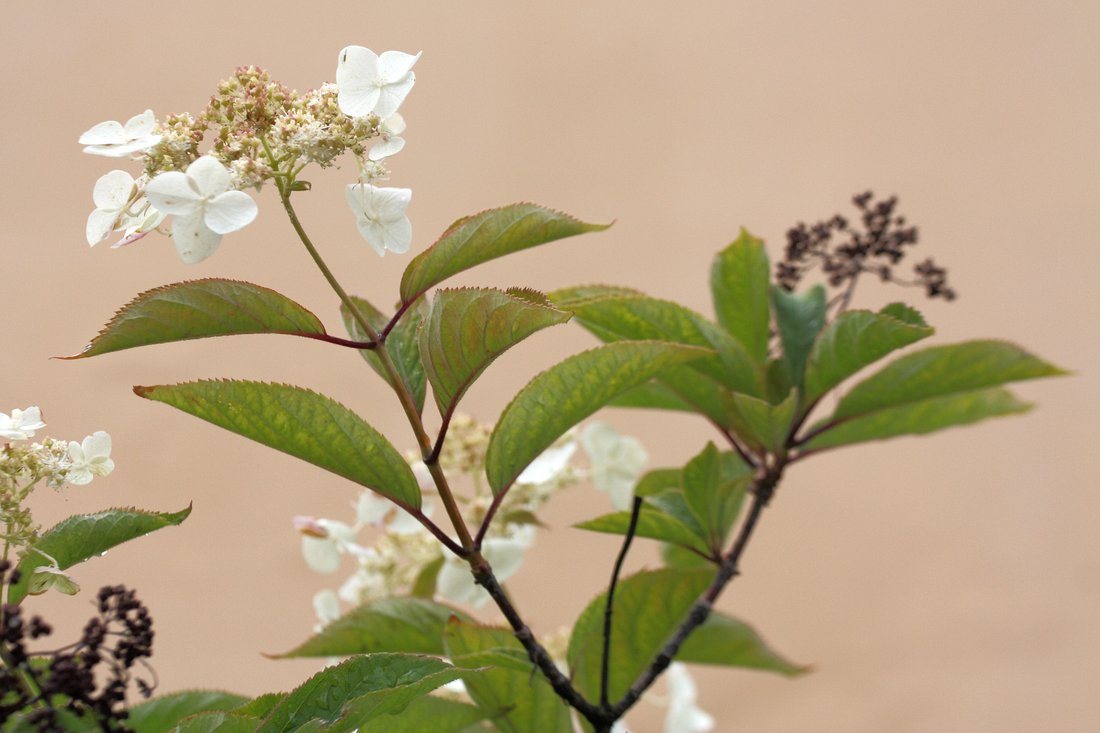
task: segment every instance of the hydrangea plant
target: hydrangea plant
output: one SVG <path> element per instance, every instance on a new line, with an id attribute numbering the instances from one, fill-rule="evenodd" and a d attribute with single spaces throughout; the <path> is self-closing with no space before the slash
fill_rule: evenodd
<path id="1" fill-rule="evenodd" d="M 139 171 L 110 170 L 95 185 L 86 235 L 91 246 L 117 235 L 116 247 L 165 233 L 187 265 L 204 260 L 257 216 L 262 189 L 272 188 L 296 235 L 339 300 L 345 335 L 332 334 L 312 311 L 267 286 L 219 278 L 187 279 L 142 293 L 119 310 L 74 360 L 137 347 L 206 337 L 264 333 L 304 337 L 356 350 L 390 388 L 417 439 L 408 455 L 356 413 L 311 389 L 234 378 L 135 387 L 134 392 L 341 476 L 359 487 L 351 520 L 296 517 L 306 563 L 320 573 L 352 568 L 344 583 L 313 598 L 319 621 L 313 635 L 281 657 L 315 657 L 330 664 L 293 691 L 252 698 L 198 690 L 164 696 L 118 712 L 118 697 L 62 715 L 52 713 L 83 694 L 79 686 L 50 693 L 19 635 L 0 638 L 8 677 L 19 691 L 1 699 L 18 731 L 48 724 L 84 731 L 111 720 L 137 731 L 520 731 L 536 733 L 625 730 L 621 719 L 667 671 L 669 733 L 712 730 L 717 723 L 698 707 L 687 663 L 743 667 L 794 676 L 807 670 L 773 651 L 751 626 L 713 607 L 740 569 L 742 556 L 788 469 L 820 452 L 868 441 L 920 434 L 1028 410 L 1005 383 L 1061 374 L 1061 370 L 1009 342 L 976 340 L 909 351 L 851 385 L 851 378 L 934 333 L 916 308 L 896 302 L 878 311 L 850 309 L 856 285 L 865 273 L 953 300 L 944 269 L 926 259 L 907 280 L 897 268 L 918 238 L 890 200 L 858 195 L 859 222 L 839 217 L 793 228 L 775 273 L 762 241 L 744 231 L 713 259 L 709 276 L 715 318 L 623 285 L 580 285 L 546 294 L 530 288 L 444 287 L 451 277 L 498 257 L 606 228 L 536 204 L 511 204 L 460 218 L 407 263 L 392 310 L 376 307 L 390 297 L 351 295 L 328 266 L 293 206 L 293 198 L 312 189 L 305 172 L 351 155 L 359 176 L 344 189 L 357 229 L 375 254 L 406 253 L 413 244 L 409 189 L 375 185 L 388 176 L 387 161 L 405 146 L 401 105 L 414 86 L 417 55 L 351 46 L 339 52 L 335 82 L 298 94 L 255 67 L 237 69 L 200 113 L 157 118 L 149 109 L 126 122 L 100 122 L 78 138 L 87 153 L 132 161 Z M 110 471 L 110 439 L 101 432 L 79 443 L 18 446 L 43 426 L 36 408 L 0 415 L 6 476 L 7 540 L 35 590 L 76 588 L 48 580 L 93 553 L 186 516 L 114 512 L 112 530 L 87 517 L 39 535 L 18 514 L 28 487 L 39 481 L 80 484 Z M 559 490 L 584 481 L 606 491 L 615 510 L 577 526 L 623 537 L 607 586 L 563 633 L 537 636 L 502 583 L 518 569 L 539 528 L 538 511 Z M 465 393 L 502 353 L 544 329 L 573 321 L 603 343 L 565 358 L 529 381 L 489 426 L 458 411 Z M 677 411 L 697 415 L 714 429 L 714 439 L 678 465 L 645 471 L 647 456 L 639 442 L 589 418 L 606 406 Z M 621 578 L 624 557 L 638 537 L 661 542 L 663 566 Z M 5 618 L 16 619 L 27 581 L 9 573 Z M 122 616 L 136 603 L 122 591 L 111 591 L 103 611 Z M 469 612 L 492 602 L 508 626 L 483 625 Z M 815 267 L 826 283 L 795 290 Z M 830 411 L 823 399 L 845 389 Z M 144 643 L 144 627 L 134 621 L 133 634 Z"/>

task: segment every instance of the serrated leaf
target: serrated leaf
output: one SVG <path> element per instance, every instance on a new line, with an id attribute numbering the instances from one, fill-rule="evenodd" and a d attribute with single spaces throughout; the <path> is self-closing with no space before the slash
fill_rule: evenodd
<path id="1" fill-rule="evenodd" d="M 1062 370 L 1010 343 L 992 340 L 976 340 L 950 345 L 930 347 L 897 359 L 853 388 L 840 402 L 830 421 L 851 417 L 876 410 L 958 392 L 965 392 L 1010 382 L 1066 374 Z"/>
<path id="2" fill-rule="evenodd" d="M 789 377 L 793 386 L 799 387 L 803 385 L 806 364 L 817 335 L 825 325 L 826 308 L 825 289 L 818 285 L 801 294 L 788 292 L 777 286 L 772 287 L 774 311 Z"/>
<path id="3" fill-rule="evenodd" d="M 459 678 L 462 671 L 434 657 L 405 654 L 371 654 L 352 658 L 319 672 L 289 694 L 273 708 L 258 731 L 262 733 L 281 733 L 296 730 L 299 726 L 318 720 L 325 724 L 325 731 L 349 731 L 365 722 L 402 708 L 413 700 L 448 682 Z"/>
<path id="4" fill-rule="evenodd" d="M 400 291 L 403 303 L 411 302 L 432 287 L 457 273 L 499 257 L 569 236 L 606 229 L 609 225 L 589 224 L 559 212 L 529 203 L 520 203 L 485 211 L 454 222 L 433 245 L 412 260 L 406 268 L 401 281 Z"/>
<path id="5" fill-rule="evenodd" d="M 739 513 L 750 477 L 744 473 L 731 474 L 713 442 L 708 442 L 707 446 L 684 467 L 681 478 L 684 500 L 705 532 L 701 539 L 714 557 L 722 553 L 726 538 Z"/>
<path id="6" fill-rule="evenodd" d="M 809 357 L 806 369 L 803 404 L 807 407 L 844 380 L 893 351 L 930 336 L 934 331 L 930 327 L 913 325 L 888 315 L 877 314 L 866 311 L 850 311 L 841 314 L 824 328 L 817 338 Z M 912 317 L 895 309 L 902 317 Z"/>
<path id="7" fill-rule="evenodd" d="M 682 398 L 676 392 L 666 385 L 656 381 L 650 381 L 626 391 L 607 404 L 611 407 L 632 408 L 659 409 L 694 413 L 698 411 L 696 407 Z"/>
<path id="8" fill-rule="evenodd" d="M 874 440 L 883 440 L 904 435 L 922 435 L 950 427 L 965 425 L 993 417 L 1027 412 L 1033 405 L 1020 401 L 1004 388 L 990 388 L 933 397 L 877 410 L 858 417 L 848 419 L 821 430 L 803 446 L 805 452 Z"/>
<path id="9" fill-rule="evenodd" d="M 744 348 L 726 332 L 700 315 L 674 302 L 636 295 L 597 298 L 574 303 L 569 308 L 579 324 L 605 342 L 625 340 L 653 340 L 697 346 L 714 350 L 714 354 L 694 361 L 685 367 L 704 374 L 719 384 L 734 390 L 755 394 L 759 394 L 761 387 L 761 375 Z"/>
<path id="10" fill-rule="evenodd" d="M 311 391 L 288 385 L 229 380 L 205 380 L 187 383 L 133 388 L 143 398 L 163 402 L 211 423 L 318 466 L 373 490 L 404 507 L 419 510 L 422 499 L 416 479 L 404 458 L 384 437 L 357 415 L 333 400 Z"/>
<path id="11" fill-rule="evenodd" d="M 757 398 L 738 393 L 731 394 L 726 404 L 735 432 L 752 447 L 757 450 L 762 449 L 778 454 L 785 450 L 794 415 L 796 393 L 792 390 L 780 404 L 773 404 Z"/>
<path id="12" fill-rule="evenodd" d="M 494 360 L 512 346 L 541 329 L 567 321 L 571 317 L 568 313 L 493 289 L 462 289 L 437 291 L 420 332 L 419 341 L 425 371 L 433 389 L 433 394 L 441 415 L 449 416 L 467 389 Z"/>
<path id="13" fill-rule="evenodd" d="M 178 525 L 188 517 L 192 508 L 188 507 L 178 512 L 155 512 L 126 508 L 109 509 L 95 513 L 70 516 L 42 534 L 27 551 L 18 566 L 22 576 L 20 582 L 9 585 L 8 603 L 17 604 L 26 596 L 34 568 L 53 564 L 49 557 L 57 561 L 59 570 L 64 570 L 128 541 L 165 527 Z"/>
<path id="14" fill-rule="evenodd" d="M 766 363 L 770 333 L 770 301 L 769 294 L 770 266 L 763 242 L 742 229 L 738 239 L 717 255 L 711 267 L 711 290 L 718 322 L 742 345 L 750 358 L 760 365 Z"/>
<path id="15" fill-rule="evenodd" d="M 422 413 L 426 390 L 426 380 L 423 366 L 421 362 L 418 332 L 422 317 L 415 307 L 406 312 L 386 338 L 384 346 L 403 384 L 412 397 L 418 413 Z M 363 298 L 351 296 L 351 300 L 359 312 L 377 333 L 385 327 L 389 318 Z M 340 309 L 345 327 L 353 340 L 368 342 L 370 337 L 363 329 L 344 304 Z M 376 349 L 363 349 L 359 351 L 367 363 L 394 388 L 396 388 Z"/>
<path id="16" fill-rule="evenodd" d="M 630 287 L 599 284 L 590 284 L 559 289 L 549 293 L 548 298 L 555 306 L 563 310 L 571 310 L 573 306 L 595 299 L 609 297 L 636 296 L 645 296 L 643 292 Z"/>
<path id="17" fill-rule="evenodd" d="M 665 369 L 708 354 L 704 349 L 658 342 L 630 341 L 606 345 L 570 357 L 537 376 L 523 388 L 503 412 L 491 437 L 486 456 L 486 467 L 489 483 L 495 494 L 505 490 L 531 462 L 571 427 L 590 415 L 624 391 L 647 381 Z"/>
<path id="18" fill-rule="evenodd" d="M 795 676 L 809 671 L 808 667 L 793 664 L 769 648 L 756 631 L 750 626 L 734 618 L 713 610 L 705 622 L 690 635 L 676 656 L 677 660 L 683 662 L 756 669 L 775 672 L 788 676 Z"/>
<path id="19" fill-rule="evenodd" d="M 609 700 L 619 700 L 684 620 L 690 608 L 710 584 L 714 576 L 713 569 L 681 570 L 666 568 L 635 574 L 620 581 L 616 590 L 612 619 L 608 684 Z M 575 624 L 568 648 L 568 662 L 576 688 L 590 700 L 599 700 L 604 618 L 607 594 L 603 593 L 587 605 Z"/>
<path id="20" fill-rule="evenodd" d="M 165 695 L 139 704 L 129 708 L 125 725 L 137 733 L 168 733 L 185 717 L 205 711 L 226 711 L 235 709 L 248 702 L 246 697 L 222 691 L 200 690 L 190 690 Z"/>
<path id="21" fill-rule="evenodd" d="M 245 282 L 222 279 L 203 279 L 163 286 L 140 294 L 117 312 L 113 318 L 81 353 L 67 358 L 76 359 L 147 345 L 226 335 L 272 333 L 305 336 L 325 335 L 324 326 L 310 311 L 275 291 Z"/>
<path id="22" fill-rule="evenodd" d="M 359 606 L 329 624 L 301 645 L 274 658 L 347 656 L 381 652 L 395 652 L 443 655 L 443 628 L 450 617 L 469 618 L 461 611 L 424 598 L 392 597 L 378 600 Z"/>
<path id="23" fill-rule="evenodd" d="M 253 699 L 245 704 L 234 710 L 234 714 L 264 719 L 274 708 L 278 704 L 286 697 L 288 693 L 282 692 L 276 693 L 265 693 Z"/>
<path id="24" fill-rule="evenodd" d="M 635 536 L 664 541 L 690 548 L 705 554 L 709 554 L 707 547 L 700 539 L 697 532 L 674 517 L 661 511 L 656 506 L 644 503 L 639 513 Z M 603 533 L 619 535 L 626 535 L 629 529 L 632 513 L 627 511 L 606 514 L 599 517 L 574 524 L 576 528 Z"/>
<path id="25" fill-rule="evenodd" d="M 544 677 L 529 662 L 526 670 L 498 668 L 489 669 L 473 677 L 464 677 L 464 683 L 471 697 L 489 716 L 496 728 L 506 733 L 572 733 L 570 710 L 558 697 Z M 459 659 L 489 650 L 507 649 L 524 653 L 523 649 L 510 630 L 465 623 L 456 619 L 448 623 L 445 639 L 448 657 Z"/>
<path id="26" fill-rule="evenodd" d="M 424 696 L 412 700 L 406 708 L 399 713 L 382 716 L 361 724 L 358 733 L 424 733 L 428 731 L 432 733 L 462 733 L 487 717 L 486 713 L 473 705 L 433 696 Z"/>
<path id="27" fill-rule="evenodd" d="M 928 325 L 923 316 L 918 310 L 904 303 L 899 302 L 895 302 L 881 308 L 879 313 L 894 318 L 910 325 L 921 327 L 927 327 Z"/>

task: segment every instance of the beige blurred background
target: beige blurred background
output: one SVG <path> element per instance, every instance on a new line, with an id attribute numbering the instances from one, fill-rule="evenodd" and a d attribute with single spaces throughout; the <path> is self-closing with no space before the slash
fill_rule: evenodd
<path id="1" fill-rule="evenodd" d="M 1100 99 L 1098 93 L 1100 5 L 1093 2 L 811 2 L 297 3 L 5 3 L 0 31 L 3 161 L 0 207 L 5 225 L 0 410 L 40 404 L 53 436 L 76 437 L 105 428 L 115 437 L 116 473 L 89 486 L 38 496 L 42 521 L 113 505 L 195 510 L 187 523 L 121 548 L 75 571 L 85 590 L 122 581 L 137 587 L 157 619 L 156 667 L 163 692 L 202 685 L 251 693 L 288 688 L 316 670 L 314 663 L 267 661 L 310 633 L 312 592 L 343 579 L 314 576 L 304 567 L 289 519 L 296 513 L 346 517 L 356 488 L 322 471 L 132 395 L 131 386 L 219 376 L 286 381 L 322 390 L 354 408 L 403 448 L 414 445 L 390 395 L 352 352 L 289 338 L 255 337 L 160 346 L 70 364 L 48 358 L 77 352 L 115 310 L 142 289 L 191 277 L 228 276 L 274 287 L 309 306 L 338 332 L 334 299 L 295 240 L 271 190 L 259 194 L 260 218 L 198 267 L 180 264 L 168 239 L 152 237 L 126 250 L 88 249 L 83 233 L 94 181 L 118 162 L 80 154 L 76 136 L 101 120 L 202 109 L 216 82 L 238 65 L 257 64 L 299 90 L 333 79 L 337 50 L 348 44 L 424 53 L 405 113 L 408 147 L 392 161 L 392 184 L 413 188 L 414 250 L 426 246 L 453 218 L 497 204 L 531 199 L 594 221 L 617 220 L 611 231 L 559 243 L 466 273 L 460 283 L 552 288 L 591 281 L 628 283 L 710 313 L 707 274 L 711 257 L 745 225 L 779 254 L 787 226 L 850 210 L 849 196 L 866 188 L 901 196 L 901 211 L 921 227 L 919 254 L 946 264 L 961 298 L 954 304 L 926 301 L 916 292 L 864 287 L 861 304 L 911 298 L 938 328 L 938 344 L 977 336 L 1009 338 L 1078 373 L 1072 378 L 1025 384 L 1017 390 L 1040 407 L 1026 417 L 824 455 L 791 471 L 720 607 L 754 623 L 776 648 L 817 671 L 800 679 L 698 668 L 702 706 L 720 718 L 719 731 L 1092 731 L 1100 720 L 1100 576 L 1096 340 Z M 510 588 L 540 634 L 568 624 L 606 581 L 617 542 L 568 528 L 570 523 L 608 509 L 605 497 L 582 485 L 555 499 L 545 516 L 553 525 Z M 377 258 L 359 237 L 340 189 L 355 176 L 350 160 L 343 170 L 311 175 L 314 192 L 300 196 L 300 214 L 349 288 L 383 304 L 394 298 L 406 257 Z M 593 343 L 580 329 L 566 325 L 503 357 L 465 400 L 466 411 L 491 422 L 513 393 L 553 357 Z M 680 416 L 608 411 L 602 417 L 644 440 L 655 466 L 681 463 L 711 437 L 703 422 Z M 70 636 L 91 611 L 86 595 L 33 601 Z M 634 731 L 660 731 L 661 708 L 643 702 L 631 720 Z M 644 541 L 630 559 L 634 569 L 657 561 Z"/>

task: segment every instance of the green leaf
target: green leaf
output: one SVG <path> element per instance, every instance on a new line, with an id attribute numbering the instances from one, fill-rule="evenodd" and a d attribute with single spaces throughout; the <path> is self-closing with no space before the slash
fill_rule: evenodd
<path id="1" fill-rule="evenodd" d="M 884 307 L 878 312 L 882 315 L 888 316 L 907 324 L 920 327 L 929 327 L 921 313 L 914 308 L 904 303 L 899 302 L 895 302 Z"/>
<path id="2" fill-rule="evenodd" d="M 301 645 L 274 658 L 347 656 L 381 652 L 398 652 L 443 655 L 443 628 L 450 617 L 469 618 L 462 611 L 423 598 L 391 597 L 378 600 L 359 606 L 328 625 Z"/>
<path id="3" fill-rule="evenodd" d="M 707 446 L 684 467 L 682 474 L 683 497 L 705 533 L 701 538 L 713 557 L 722 552 L 728 532 L 736 521 L 750 478 L 745 472 L 733 472 L 713 443 L 708 442 Z"/>
<path id="4" fill-rule="evenodd" d="M 694 413 L 698 411 L 696 407 L 682 398 L 679 394 L 666 385 L 656 381 L 650 381 L 626 391 L 607 404 L 612 407 L 658 409 L 688 412 Z"/>
<path id="5" fill-rule="evenodd" d="M 901 357 L 857 385 L 842 399 L 830 421 L 856 416 L 880 409 L 919 401 L 924 399 L 1000 385 L 1008 382 L 1066 374 L 1062 370 L 1009 343 L 992 340 L 976 340 L 957 344 L 932 347 Z"/>
<path id="6" fill-rule="evenodd" d="M 772 671 L 788 676 L 795 676 L 809 671 L 808 667 L 793 664 L 770 649 L 754 629 L 741 621 L 713 610 L 705 622 L 690 635 L 675 658 L 680 662 L 707 664 Z"/>
<path id="7" fill-rule="evenodd" d="M 661 559 L 667 567 L 680 570 L 693 570 L 701 568 L 712 568 L 715 563 L 709 559 L 678 545 L 666 543 L 661 545 Z"/>
<path id="8" fill-rule="evenodd" d="M 54 564 L 49 558 L 57 561 L 59 570 L 64 570 L 128 541 L 165 527 L 179 525 L 189 516 L 191 510 L 189 506 L 178 512 L 153 512 L 129 508 L 110 509 L 91 514 L 70 516 L 42 534 L 27 551 L 18 566 L 22 576 L 20 582 L 9 586 L 8 603 L 18 604 L 27 594 L 30 580 L 36 567 Z"/>
<path id="9" fill-rule="evenodd" d="M 473 705 L 433 696 L 426 696 L 415 699 L 400 713 L 382 716 L 360 725 L 358 733 L 424 733 L 428 730 L 432 733 L 462 733 L 470 727 L 487 717 L 486 713 Z"/>
<path id="10" fill-rule="evenodd" d="M 557 307 L 563 310 L 572 310 L 573 306 L 594 299 L 609 297 L 630 296 L 639 296 L 646 295 L 641 291 L 628 287 L 597 284 L 577 286 L 555 290 L 548 294 L 548 299 Z"/>
<path id="11" fill-rule="evenodd" d="M 308 390 L 288 385 L 234 380 L 203 380 L 173 385 L 137 386 L 133 389 L 139 396 L 164 403 L 243 436 L 316 465 L 371 489 L 404 507 L 419 510 L 422 499 L 416 478 L 403 457 L 384 437 L 357 415 L 333 400 Z"/>
<path id="12" fill-rule="evenodd" d="M 945 428 L 969 424 L 989 418 L 1026 412 L 1033 406 L 1021 401 L 1003 388 L 990 388 L 939 396 L 880 409 L 864 415 L 842 421 L 831 427 L 811 431 L 815 436 L 803 445 L 805 452 L 874 440 L 882 440 L 909 434 L 919 435 L 934 432 Z"/>
<path id="13" fill-rule="evenodd" d="M 162 696 L 131 707 L 126 721 L 127 727 L 138 733 L 168 733 L 184 718 L 205 711 L 227 711 L 235 709 L 248 702 L 248 698 L 223 691 L 191 690 Z"/>
<path id="14" fill-rule="evenodd" d="M 406 312 L 386 338 L 384 346 L 406 390 L 412 395 L 418 413 L 422 413 L 426 389 L 426 379 L 421 359 L 418 332 L 422 317 L 415 307 Z M 366 300 L 352 295 L 351 301 L 377 334 L 387 325 L 389 318 Z M 352 339 L 365 342 L 371 340 L 369 334 L 365 332 L 345 305 L 341 304 L 341 315 L 347 330 Z M 376 348 L 359 350 L 365 361 L 396 390 L 397 386 L 386 370 Z"/>
<path id="15" fill-rule="evenodd" d="M 668 542 L 690 548 L 708 555 L 709 551 L 694 529 L 650 504 L 643 504 L 639 516 L 635 532 L 636 536 Z M 593 519 L 574 524 L 575 528 L 610 534 L 625 535 L 628 531 L 632 514 L 627 511 L 606 514 Z"/>
<path id="16" fill-rule="evenodd" d="M 411 701 L 446 683 L 459 678 L 463 671 L 433 657 L 404 654 L 371 654 L 352 658 L 319 672 L 289 694 L 273 708 L 258 731 L 262 733 L 279 733 L 296 730 L 300 726 L 317 719 L 325 724 L 325 731 L 349 731 L 369 720 L 401 709 Z"/>
<path id="17" fill-rule="evenodd" d="M 818 285 L 801 294 L 788 292 L 777 286 L 772 288 L 775 315 L 785 360 L 792 385 L 799 387 L 803 385 L 806 363 L 815 340 L 825 323 L 826 309 L 825 289 Z"/>
<path id="18" fill-rule="evenodd" d="M 470 696 L 489 716 L 494 725 L 505 733 L 571 733 L 573 729 L 569 707 L 562 702 L 542 675 L 529 661 L 526 669 L 492 668 L 477 675 L 462 678 Z M 526 652 L 508 629 L 480 626 L 455 619 L 448 623 L 445 639 L 448 657 L 462 659 L 489 650 L 511 649 Z"/>
<path id="19" fill-rule="evenodd" d="M 738 239 L 717 255 L 711 267 L 711 290 L 718 321 L 744 348 L 750 357 L 759 365 L 766 363 L 770 333 L 770 305 L 769 292 L 770 266 L 763 242 L 742 229 Z"/>
<path id="20" fill-rule="evenodd" d="M 617 585 L 612 620 L 608 685 L 609 698 L 614 702 L 622 696 L 684 620 L 690 608 L 710 584 L 714 576 L 713 568 L 688 571 L 665 568 L 652 571 L 645 571 L 625 578 Z M 580 615 L 573 630 L 568 649 L 568 662 L 576 688 L 590 700 L 599 700 L 604 617 L 607 596 L 605 592 L 592 601 Z"/>
<path id="21" fill-rule="evenodd" d="M 776 405 L 754 397 L 738 393 L 731 394 L 727 403 L 728 412 L 735 427 L 735 432 L 755 449 L 765 449 L 776 454 L 784 452 L 793 419 L 796 393 L 792 390 L 786 399 Z"/>
<path id="22" fill-rule="evenodd" d="M 567 321 L 571 317 L 568 313 L 493 289 L 464 289 L 437 291 L 420 333 L 420 351 L 423 356 L 425 370 L 441 415 L 449 416 L 467 389 L 494 360 L 509 348 L 541 329 Z"/>
<path id="23" fill-rule="evenodd" d="M 183 719 L 176 727 L 172 729 L 173 733 L 254 733 L 261 721 L 255 717 L 241 715 L 232 711 L 210 711 L 196 714 Z M 299 729 L 299 733 L 304 733 L 304 729 Z"/>
<path id="24" fill-rule="evenodd" d="M 236 714 L 262 719 L 267 717 L 277 704 L 278 704 L 289 694 L 284 692 L 277 693 L 266 693 L 255 698 L 232 711 Z"/>
<path id="25" fill-rule="evenodd" d="M 441 556 L 436 559 L 424 565 L 416 577 L 410 591 L 410 595 L 420 598 L 432 599 L 435 594 L 438 576 L 444 564 L 445 557 Z"/>
<path id="26" fill-rule="evenodd" d="M 570 357 L 535 377 L 504 410 L 491 437 L 486 456 L 486 467 L 489 483 L 495 495 L 508 488 L 525 467 L 571 427 L 590 415 L 621 393 L 647 381 L 669 367 L 706 355 L 704 349 L 658 342 L 630 341 L 606 345 Z"/>
<path id="27" fill-rule="evenodd" d="M 645 497 L 657 494 L 668 489 L 680 490 L 682 478 L 682 468 L 659 468 L 648 471 L 639 479 L 634 491 L 635 496 Z"/>
<path id="28" fill-rule="evenodd" d="M 814 344 L 806 369 L 803 404 L 807 407 L 834 387 L 866 366 L 873 363 L 895 350 L 927 337 L 934 332 L 931 327 L 912 325 L 888 315 L 877 314 L 866 311 L 850 311 L 841 314 L 822 331 Z"/>
<path id="29" fill-rule="evenodd" d="M 485 211 L 455 221 L 433 245 L 412 260 L 405 270 L 400 287 L 402 302 L 409 303 L 432 287 L 457 273 L 493 259 L 565 237 L 606 229 L 609 225 L 588 224 L 564 214 L 531 203 L 520 203 Z"/>
<path id="30" fill-rule="evenodd" d="M 760 373 L 743 347 L 726 332 L 700 315 L 676 303 L 638 295 L 597 298 L 573 303 L 570 307 L 577 322 L 603 341 L 612 342 L 623 340 L 656 340 L 714 349 L 714 354 L 696 360 L 686 367 L 705 374 L 716 382 L 734 390 L 756 394 L 760 392 L 761 384 Z"/>
<path id="31" fill-rule="evenodd" d="M 81 353 L 68 358 L 82 358 L 140 346 L 217 336 L 242 334 L 275 333 L 304 336 L 326 335 L 324 326 L 310 311 L 275 291 L 245 282 L 222 279 L 202 279 L 163 286 L 140 294 L 120 310 Z"/>

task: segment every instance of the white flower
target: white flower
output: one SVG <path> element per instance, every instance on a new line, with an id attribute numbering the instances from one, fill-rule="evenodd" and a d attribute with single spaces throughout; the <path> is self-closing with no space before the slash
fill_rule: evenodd
<path id="1" fill-rule="evenodd" d="M 554 445 L 544 451 L 527 466 L 516 479 L 517 484 L 543 485 L 554 482 L 563 474 L 576 450 L 577 444 L 571 441 L 560 445 Z"/>
<path id="2" fill-rule="evenodd" d="M 174 215 L 172 234 L 179 255 L 185 263 L 193 264 L 208 258 L 219 245 L 223 235 L 240 229 L 252 222 L 258 213 L 256 203 L 244 192 L 230 189 L 230 174 L 223 164 L 212 156 L 203 156 L 192 162 L 185 173 L 174 171 L 162 173 L 146 184 L 145 193 L 154 208 L 166 214 Z"/>
<path id="3" fill-rule="evenodd" d="M 93 200 L 97 208 L 89 215 L 86 226 L 86 237 L 90 246 L 94 246 L 108 237 L 111 232 L 117 228 L 128 208 L 135 189 L 134 179 L 125 171 L 113 170 L 98 179 L 93 190 Z"/>
<path id="4" fill-rule="evenodd" d="M 75 595 L 79 590 L 79 585 L 67 574 L 56 566 L 48 565 L 34 568 L 28 586 L 28 593 L 32 595 L 40 595 L 53 588 L 67 595 Z"/>
<path id="5" fill-rule="evenodd" d="M 325 519 L 311 520 L 299 517 L 295 519 L 295 524 L 303 534 L 302 550 L 305 561 L 310 568 L 319 573 L 335 573 L 341 564 L 341 556 L 355 547 L 356 530 L 344 523 L 338 521 Z"/>
<path id="6" fill-rule="evenodd" d="M 369 49 L 359 46 L 349 46 L 340 51 L 336 73 L 336 82 L 338 89 L 338 102 L 341 112 L 350 117 L 364 117 L 372 113 L 384 120 L 396 113 L 414 84 L 416 75 L 411 70 L 421 54 L 412 55 L 396 51 L 386 51 L 379 57 Z"/>
<path id="7" fill-rule="evenodd" d="M 380 257 L 388 250 L 400 254 L 408 251 L 412 237 L 412 228 L 406 212 L 411 200 L 411 189 L 374 187 L 368 184 L 348 184 L 346 194 L 348 205 L 356 216 L 359 232 Z"/>
<path id="8" fill-rule="evenodd" d="M 476 585 L 469 567 L 465 561 L 453 555 L 448 555 L 437 577 L 436 591 L 440 596 L 457 603 L 465 603 L 480 609 L 491 597 L 482 587 Z M 517 572 L 522 564 L 525 552 L 533 542 L 534 534 L 534 527 L 526 527 L 518 530 L 509 538 L 486 538 L 482 545 L 482 554 L 492 567 L 497 581 L 503 582 Z"/>
<path id="9" fill-rule="evenodd" d="M 646 452 L 637 438 L 620 435 L 610 424 L 595 422 L 588 425 L 582 433 L 582 443 L 591 460 L 590 476 L 593 487 L 609 493 L 613 505 L 621 511 L 630 508 L 634 487 L 648 459 Z"/>
<path id="10" fill-rule="evenodd" d="M 40 408 L 32 405 L 25 410 L 13 409 L 10 416 L 4 413 L 0 413 L 0 437 L 9 440 L 24 440 L 34 436 L 36 430 L 44 428 L 45 424 L 41 419 Z"/>
<path id="11" fill-rule="evenodd" d="M 71 462 L 67 469 L 66 480 L 69 484 L 82 485 L 90 483 L 94 476 L 106 476 L 114 470 L 114 462 L 110 457 L 112 442 L 109 434 L 104 431 L 97 431 L 91 435 L 85 437 L 82 443 L 70 442 L 68 449 L 68 457 Z"/>
<path id="12" fill-rule="evenodd" d="M 143 195 L 137 199 L 131 206 L 129 212 L 124 215 L 119 225 L 123 230 L 123 238 L 114 244 L 111 248 L 118 248 L 132 243 L 140 239 L 150 232 L 156 229 L 167 216 L 153 207 Z"/>
<path id="13" fill-rule="evenodd" d="M 400 135 L 406 128 L 406 123 L 400 114 L 395 113 L 381 123 L 379 129 L 381 133 L 381 141 L 373 145 L 368 154 L 369 161 L 379 161 L 387 157 L 394 155 L 402 150 L 405 145 L 405 141 Z"/>
<path id="14" fill-rule="evenodd" d="M 715 728 L 715 719 L 696 705 L 697 688 L 684 663 L 674 662 L 668 668 L 666 675 L 669 693 L 668 712 L 665 719 L 665 733 L 705 733 Z"/>
<path id="15" fill-rule="evenodd" d="M 314 611 L 320 623 L 313 630 L 318 633 L 326 626 L 339 618 L 341 614 L 341 610 L 339 600 L 335 592 L 330 589 L 324 589 L 315 594 L 312 600 Z"/>
<path id="16" fill-rule="evenodd" d="M 133 117 L 123 125 L 116 121 L 106 121 L 96 125 L 82 134 L 77 142 L 86 146 L 83 151 L 87 153 L 109 157 L 122 157 L 132 153 L 147 150 L 160 142 L 162 136 L 153 134 L 156 124 L 152 110 L 147 110 L 143 113 Z"/>

